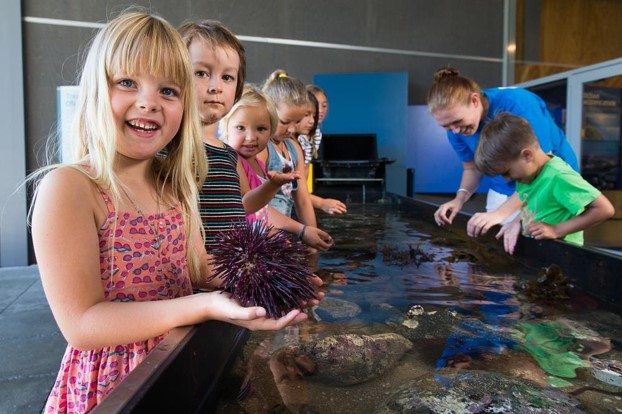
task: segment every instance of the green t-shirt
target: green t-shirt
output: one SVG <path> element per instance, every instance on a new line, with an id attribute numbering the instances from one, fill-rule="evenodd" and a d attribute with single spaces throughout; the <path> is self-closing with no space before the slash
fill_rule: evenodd
<path id="1" fill-rule="evenodd" d="M 530 184 L 516 183 L 516 190 L 521 200 L 527 202 L 522 211 L 523 217 L 530 217 L 534 221 L 549 224 L 557 224 L 568 220 L 582 213 L 587 205 L 593 201 L 600 195 L 600 191 L 583 179 L 580 174 L 571 169 L 563 160 L 557 157 L 551 156 L 551 160 L 545 164 L 540 173 Z M 583 231 L 567 234 L 563 239 L 568 242 L 583 245 Z"/>

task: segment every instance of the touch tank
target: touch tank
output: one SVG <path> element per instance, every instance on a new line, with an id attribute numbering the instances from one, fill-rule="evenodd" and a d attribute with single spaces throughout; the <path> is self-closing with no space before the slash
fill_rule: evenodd
<path id="1" fill-rule="evenodd" d="M 335 238 L 335 247 L 310 259 L 316 274 L 324 280 L 325 299 L 309 311 L 309 320 L 276 333 L 252 332 L 230 374 L 222 382 L 218 413 L 407 413 L 414 412 L 469 413 L 487 412 L 538 413 L 622 412 L 622 319 L 619 314 L 619 285 L 610 274 L 620 268 L 620 259 L 555 242 L 522 241 L 517 257 L 508 256 L 494 239 L 474 240 L 459 232 L 431 224 L 432 206 L 397 198 L 395 203 L 350 205 L 346 216 L 319 216 L 319 225 Z M 580 277 L 575 273 L 588 267 Z"/>

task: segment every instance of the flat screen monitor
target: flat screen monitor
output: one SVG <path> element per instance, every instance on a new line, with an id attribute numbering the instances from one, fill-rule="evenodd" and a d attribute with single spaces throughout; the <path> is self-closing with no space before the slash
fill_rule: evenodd
<path id="1" fill-rule="evenodd" d="M 376 134 L 372 133 L 361 133 L 357 134 L 323 134 L 318 158 L 324 161 L 359 161 L 376 160 L 378 157 L 376 139 Z"/>

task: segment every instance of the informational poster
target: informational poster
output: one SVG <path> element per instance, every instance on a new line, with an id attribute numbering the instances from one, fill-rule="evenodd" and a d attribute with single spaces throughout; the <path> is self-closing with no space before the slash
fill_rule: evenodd
<path id="1" fill-rule="evenodd" d="M 582 175 L 593 185 L 602 190 L 620 188 L 621 135 L 622 109 L 622 94 L 620 89 L 616 88 L 595 87 L 585 86 L 583 96 L 582 161 Z"/>
<path id="2" fill-rule="evenodd" d="M 75 114 L 76 106 L 78 95 L 78 87 L 70 85 L 68 86 L 61 86 L 57 87 L 57 131 L 59 154 L 59 162 L 70 162 L 72 158 L 71 155 L 71 130 L 73 121 Z"/>

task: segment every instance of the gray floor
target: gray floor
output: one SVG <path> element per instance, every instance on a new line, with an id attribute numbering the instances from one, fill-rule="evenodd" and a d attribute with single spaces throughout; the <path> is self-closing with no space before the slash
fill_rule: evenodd
<path id="1" fill-rule="evenodd" d="M 66 344 L 57 327 L 45 298 L 36 266 L 23 267 L 0 268 L 0 284 L 1 288 L 0 307 L 0 413 L 35 413 L 40 411 L 55 379 Z"/>

